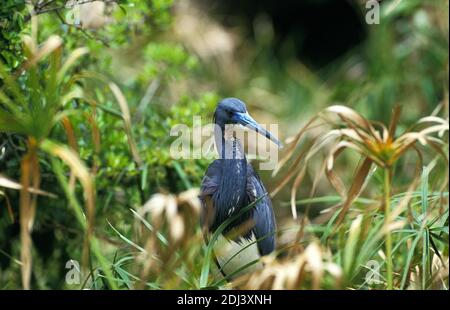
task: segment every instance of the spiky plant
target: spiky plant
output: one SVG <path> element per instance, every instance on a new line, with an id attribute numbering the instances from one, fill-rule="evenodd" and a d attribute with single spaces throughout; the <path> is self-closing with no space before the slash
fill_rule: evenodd
<path id="1" fill-rule="evenodd" d="M 94 78 L 106 83 L 119 104 L 121 113 L 114 113 L 124 121 L 124 126 L 135 162 L 141 162 L 131 135 L 130 115 L 125 97 L 117 86 L 97 74 L 81 73 L 70 76 L 70 69 L 80 57 L 89 52 L 86 48 L 78 48 L 65 57 L 63 53 L 63 40 L 57 36 L 51 36 L 43 43 L 39 45 L 36 40 L 36 32 L 32 31 L 33 36 L 24 36 L 24 53 L 27 60 L 13 73 L 8 72 L 0 61 L 0 79 L 2 83 L 0 90 L 0 132 L 20 135 L 26 137 L 26 153 L 21 160 L 20 184 L 2 176 L 0 186 L 20 190 L 21 263 L 23 288 L 29 289 L 32 269 L 32 258 L 31 254 L 32 244 L 31 235 L 36 211 L 38 194 L 49 194 L 39 189 L 40 183 L 40 174 L 39 159 L 42 152 L 50 157 L 53 169 L 81 226 L 85 229 L 86 235 L 83 250 L 83 265 L 87 266 L 87 258 L 91 249 L 99 261 L 112 289 L 117 287 L 112 278 L 107 262 L 100 252 L 98 241 L 92 236 L 93 232 L 95 208 L 95 186 L 94 182 L 95 164 L 91 171 L 80 158 L 77 152 L 77 146 L 70 117 L 76 114 L 85 116 L 92 129 L 93 142 L 98 149 L 99 143 L 99 133 L 95 121 L 95 109 L 99 106 L 97 102 L 86 95 L 76 82 L 89 78 Z M 52 139 L 52 129 L 59 124 L 66 130 L 68 145 Z M 75 179 L 79 180 L 84 192 L 85 210 L 82 209 L 75 195 Z M 74 100 L 92 105 L 92 115 L 83 110 L 74 108 L 70 103 Z M 67 180 L 59 161 L 55 159 L 62 160 L 71 170 L 70 180 Z"/>
<path id="2" fill-rule="evenodd" d="M 411 195 L 407 194 L 392 214 L 391 205 L 391 185 L 395 164 L 408 152 L 414 152 L 417 156 L 415 174 L 409 183 L 408 193 L 412 192 L 418 184 L 423 163 L 423 151 L 418 147 L 418 143 L 435 152 L 442 157 L 447 166 L 448 160 L 445 150 L 447 143 L 443 135 L 449 130 L 448 120 L 435 116 L 430 116 L 422 118 L 407 130 L 399 135 L 396 131 L 400 116 L 400 107 L 395 108 L 392 114 L 391 123 L 387 126 L 378 122 L 368 120 L 352 109 L 341 105 L 333 105 L 320 112 L 307 123 L 291 141 L 286 153 L 275 170 L 274 175 L 289 162 L 288 172 L 273 192 L 273 196 L 291 180 L 294 179 L 291 189 L 291 207 L 293 218 L 297 218 L 296 203 L 296 193 L 305 175 L 308 162 L 322 149 L 326 147 L 330 148 L 322 170 L 315 179 L 311 193 L 313 194 L 318 180 L 324 171 L 331 184 L 341 196 L 342 201 L 341 210 L 334 226 L 339 227 L 352 204 L 359 195 L 373 166 L 383 170 L 383 193 L 380 205 L 384 210 L 384 225 L 381 230 L 385 233 L 386 270 L 387 289 L 393 289 L 393 270 L 391 230 L 395 227 L 394 222 L 397 216 L 403 212 L 411 199 Z M 356 151 L 363 159 L 356 172 L 352 183 L 347 190 L 339 176 L 334 172 L 334 164 L 338 156 L 346 150 Z M 315 137 L 304 146 L 300 147 L 299 154 L 295 153 L 305 133 L 315 128 Z M 449 183 L 446 177 L 442 185 L 442 189 Z"/>

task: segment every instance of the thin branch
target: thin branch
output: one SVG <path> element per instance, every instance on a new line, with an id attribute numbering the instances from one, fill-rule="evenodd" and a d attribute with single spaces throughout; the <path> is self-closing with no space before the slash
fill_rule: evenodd
<path id="1" fill-rule="evenodd" d="M 158 79 L 154 79 L 149 85 L 136 110 L 136 111 L 133 116 L 133 122 L 138 122 L 142 119 L 142 115 L 158 89 L 160 84 L 160 80 Z"/>
<path id="2" fill-rule="evenodd" d="M 74 24 L 67 23 L 59 11 L 55 11 L 56 14 L 58 18 L 61 22 L 63 24 L 76 29 L 80 31 L 87 37 L 90 39 L 100 41 L 104 46 L 108 48 L 110 47 L 109 43 L 105 40 L 99 37 L 95 36 L 87 31 L 81 27 Z"/>
<path id="3" fill-rule="evenodd" d="M 49 6 L 53 3 L 57 1 L 55 0 L 50 0 L 39 5 L 39 3 L 35 5 L 34 4 L 33 11 L 25 17 L 25 22 L 28 22 L 31 18 L 31 17 L 50 12 L 54 11 L 58 11 L 64 9 L 71 9 L 77 6 L 98 1 L 100 1 L 106 4 L 119 2 L 121 0 L 75 0 L 70 4 L 68 6 L 67 2 L 63 5 L 59 5 Z"/>

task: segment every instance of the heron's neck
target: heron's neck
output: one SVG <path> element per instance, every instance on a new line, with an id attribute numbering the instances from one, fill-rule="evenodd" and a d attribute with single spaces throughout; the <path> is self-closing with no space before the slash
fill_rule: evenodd
<path id="1" fill-rule="evenodd" d="M 216 127 L 214 132 L 215 138 L 215 142 L 218 153 L 220 159 L 237 160 L 246 160 L 244 149 L 240 140 L 236 137 L 235 130 L 233 126 L 226 126 L 222 124 L 217 124 L 220 125 Z"/>
<path id="2" fill-rule="evenodd" d="M 221 184 L 220 188 L 225 192 L 221 193 L 220 198 L 225 206 L 226 204 L 228 211 L 235 207 L 236 210 L 245 204 L 247 176 L 247 162 L 241 141 L 237 139 L 233 131 L 228 128 L 220 132 L 223 134 L 215 136 L 217 149 L 219 153 L 220 160 L 223 160 Z"/>

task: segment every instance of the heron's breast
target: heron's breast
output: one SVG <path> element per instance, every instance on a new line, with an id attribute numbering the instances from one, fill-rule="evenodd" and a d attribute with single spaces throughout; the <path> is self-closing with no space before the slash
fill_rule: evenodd
<path id="1" fill-rule="evenodd" d="M 224 274 L 228 276 L 233 274 L 232 279 L 246 273 L 254 271 L 262 268 L 262 263 L 259 261 L 260 257 L 255 236 L 252 234 L 250 239 L 243 238 L 238 242 L 227 239 L 221 235 L 218 239 L 214 251 L 219 264 Z"/>

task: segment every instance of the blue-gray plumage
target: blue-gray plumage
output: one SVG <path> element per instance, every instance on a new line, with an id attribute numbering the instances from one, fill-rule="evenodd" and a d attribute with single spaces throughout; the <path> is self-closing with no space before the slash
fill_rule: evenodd
<path id="1" fill-rule="evenodd" d="M 237 237 L 227 241 L 241 247 L 246 246 L 250 240 L 256 241 L 258 256 L 267 255 L 275 249 L 275 234 L 276 226 L 271 201 L 263 184 L 258 175 L 246 158 L 242 144 L 233 132 L 228 131 L 227 125 L 240 124 L 263 135 L 280 146 L 280 142 L 248 115 L 245 104 L 237 98 L 226 98 L 219 102 L 214 115 L 214 121 L 216 125 L 215 134 L 216 147 L 219 153 L 219 158 L 210 164 L 202 181 L 200 198 L 202 202 L 202 225 L 213 232 L 226 220 L 257 199 L 261 198 L 252 209 L 241 216 L 225 229 L 224 235 L 235 229 L 249 225 L 247 229 L 243 230 Z M 224 260 L 219 259 L 219 265 L 224 265 Z M 236 252 L 227 256 L 232 257 Z M 239 262 L 243 264 L 248 262 Z"/>

